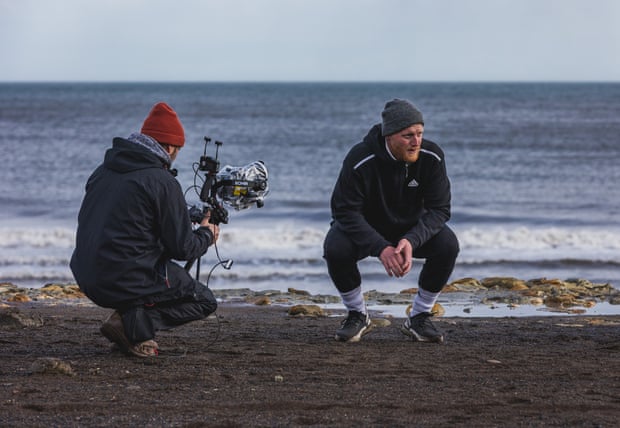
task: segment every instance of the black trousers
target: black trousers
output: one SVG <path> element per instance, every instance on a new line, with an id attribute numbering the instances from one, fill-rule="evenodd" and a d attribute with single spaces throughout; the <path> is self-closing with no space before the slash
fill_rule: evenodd
<path id="1" fill-rule="evenodd" d="M 130 302 L 118 308 L 122 318 L 125 333 L 130 342 L 137 343 L 154 338 L 157 331 L 170 329 L 189 322 L 206 318 L 217 309 L 217 302 L 211 290 L 201 283 L 195 280 L 185 269 L 170 261 L 167 265 L 167 270 L 170 287 L 163 292 Z"/>
<path id="2" fill-rule="evenodd" d="M 454 268 L 459 251 L 458 239 L 454 233 L 447 225 L 423 245 L 413 251 L 413 258 L 426 259 L 420 274 L 418 284 L 420 288 L 432 292 L 440 292 L 446 284 Z M 358 261 L 370 255 L 367 250 L 357 247 L 347 235 L 336 225 L 332 225 L 326 236 L 324 243 L 324 258 L 327 262 L 328 272 L 336 288 L 341 292 L 348 292 L 361 285 L 361 276 L 357 265 Z M 397 242 L 392 243 L 396 246 Z"/>

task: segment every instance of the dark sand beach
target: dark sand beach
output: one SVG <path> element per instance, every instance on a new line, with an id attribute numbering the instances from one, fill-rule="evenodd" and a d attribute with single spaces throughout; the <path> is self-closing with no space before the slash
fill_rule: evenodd
<path id="1" fill-rule="evenodd" d="M 344 313 L 341 309 L 327 312 L 327 316 L 290 316 L 288 306 L 222 303 L 215 316 L 158 335 L 160 356 L 144 360 L 114 352 L 98 330 L 109 311 L 85 302 L 68 304 L 30 302 L 9 304 L 0 309 L 0 425 L 4 427 L 95 426 L 232 426 L 560 426 L 613 427 L 620 421 L 620 316 L 566 316 L 483 318 L 436 317 L 435 324 L 446 333 L 445 345 L 415 343 L 398 331 L 403 319 L 373 314 L 383 322 L 357 343 L 338 343 L 332 337 Z"/>

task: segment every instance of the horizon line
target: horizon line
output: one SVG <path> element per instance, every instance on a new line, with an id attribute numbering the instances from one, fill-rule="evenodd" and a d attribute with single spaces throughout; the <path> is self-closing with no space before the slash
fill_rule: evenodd
<path id="1" fill-rule="evenodd" d="M 620 83 L 620 80 L 341 80 L 336 79 L 332 80 L 0 80 L 0 84 L 592 84 L 596 83 L 605 84 L 609 84 Z"/>

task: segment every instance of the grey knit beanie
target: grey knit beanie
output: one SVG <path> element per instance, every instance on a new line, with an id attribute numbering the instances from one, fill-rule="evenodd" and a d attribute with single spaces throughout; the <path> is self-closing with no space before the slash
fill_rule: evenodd
<path id="1" fill-rule="evenodd" d="M 400 131 L 414 124 L 424 124 L 422 113 L 412 104 L 406 100 L 394 99 L 386 103 L 385 107 L 382 113 L 382 135 L 385 136 L 391 135 Z"/>

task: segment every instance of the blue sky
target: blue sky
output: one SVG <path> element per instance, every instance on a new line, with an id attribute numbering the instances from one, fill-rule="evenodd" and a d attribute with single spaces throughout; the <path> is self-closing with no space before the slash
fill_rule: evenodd
<path id="1" fill-rule="evenodd" d="M 620 81 L 620 1 L 614 0 L 170 0 L 0 0 L 0 81 Z"/>

